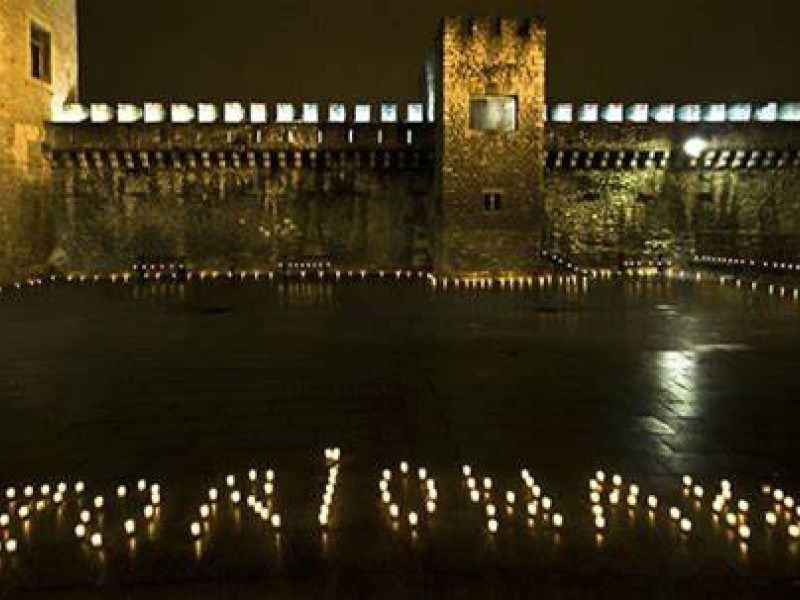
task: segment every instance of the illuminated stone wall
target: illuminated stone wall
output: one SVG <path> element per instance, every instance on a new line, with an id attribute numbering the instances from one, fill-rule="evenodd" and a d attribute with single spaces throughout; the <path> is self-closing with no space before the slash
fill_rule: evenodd
<path id="1" fill-rule="evenodd" d="M 585 262 L 614 262 L 622 256 L 650 258 L 665 257 L 689 258 L 696 253 L 746 257 L 796 260 L 800 255 L 800 127 L 797 123 L 588 125 L 550 123 L 545 191 L 547 208 L 546 247 Z M 688 157 L 683 146 L 691 138 L 701 138 L 707 147 L 698 158 Z"/>
<path id="2" fill-rule="evenodd" d="M 58 204 L 59 234 L 52 265 L 64 271 L 98 269 L 112 271 L 128 267 L 137 258 L 150 259 L 184 257 L 194 266 L 226 269 L 230 266 L 273 269 L 281 260 L 315 257 L 330 259 L 336 267 L 386 269 L 399 266 L 431 268 L 429 213 L 432 208 L 430 177 L 419 173 L 383 173 L 366 170 L 329 170 L 289 169 L 260 173 L 254 170 L 225 171 L 217 169 L 205 172 L 166 171 L 133 174 L 63 171 L 58 176 L 66 193 Z"/>
<path id="3" fill-rule="evenodd" d="M 89 123 L 81 125 L 52 125 L 49 140 L 56 177 L 54 193 L 57 233 L 50 265 L 63 271 L 89 269 L 118 270 L 141 257 L 186 257 L 194 266 L 226 268 L 231 265 L 273 269 L 282 259 L 325 257 L 341 268 L 430 268 L 433 262 L 434 212 L 432 130 L 426 124 L 342 125 L 272 124 L 263 126 L 216 124 L 113 125 Z"/>
<path id="4" fill-rule="evenodd" d="M 29 267 L 45 261 L 52 241 L 53 223 L 48 205 L 50 201 L 50 168 L 42 153 L 45 136 L 45 124 L 51 119 L 53 107 L 77 99 L 77 17 L 75 0 L 3 0 L 0 4 L 0 278 L 4 279 Z M 52 81 L 48 83 L 33 78 L 31 68 L 30 33 L 32 21 L 51 34 Z"/>
<path id="5" fill-rule="evenodd" d="M 441 197 L 439 228 L 438 267 L 445 271 L 484 270 L 499 271 L 529 268 L 539 249 L 542 206 L 540 194 L 542 160 L 545 135 L 545 30 L 542 22 L 530 20 L 478 18 L 474 19 L 448 18 L 443 23 L 439 44 L 437 94 L 438 154 Z M 470 99 L 480 95 L 514 95 L 518 101 L 517 130 L 511 132 L 478 130 L 470 127 Z M 485 193 L 496 193 L 500 196 L 501 210 L 486 210 Z"/>

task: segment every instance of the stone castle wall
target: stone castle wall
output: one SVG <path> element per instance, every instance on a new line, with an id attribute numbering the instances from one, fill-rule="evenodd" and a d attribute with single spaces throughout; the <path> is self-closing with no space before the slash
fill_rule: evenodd
<path id="1" fill-rule="evenodd" d="M 800 125 L 785 123 L 715 124 L 590 124 L 549 124 L 550 148 L 545 193 L 547 200 L 546 247 L 585 262 L 615 262 L 620 256 L 689 258 L 698 253 L 794 261 L 800 258 Z M 682 146 L 686 140 L 700 136 L 708 146 L 697 160 L 687 156 Z"/>
<path id="2" fill-rule="evenodd" d="M 45 258 L 51 245 L 54 225 L 49 204 L 51 200 L 50 166 L 42 152 L 46 134 L 46 124 L 51 120 L 54 107 L 77 99 L 77 17 L 75 0 L 3 0 L 0 4 L 0 113 L 0 277 L 4 279 L 26 266 L 41 263 Z M 31 72 L 30 32 L 32 22 L 50 33 L 52 41 L 52 79 L 49 83 L 35 79 Z"/>
<path id="3" fill-rule="evenodd" d="M 315 125 L 139 125 L 129 126 L 53 126 L 50 141 L 57 177 L 55 199 L 57 239 L 50 263 L 61 269 L 125 269 L 138 258 L 185 257 L 195 266 L 227 268 L 231 265 L 273 268 L 281 261 L 323 256 L 340 268 L 431 268 L 433 264 L 433 214 L 435 210 L 430 145 L 431 128 L 423 124 L 339 126 Z"/>

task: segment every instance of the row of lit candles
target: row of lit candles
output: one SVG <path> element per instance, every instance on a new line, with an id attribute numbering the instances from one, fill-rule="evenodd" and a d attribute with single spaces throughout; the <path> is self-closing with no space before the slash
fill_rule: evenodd
<path id="1" fill-rule="evenodd" d="M 234 271 L 204 270 L 195 271 L 189 270 L 183 276 L 173 272 L 145 272 L 139 276 L 128 272 L 114 273 L 70 274 L 63 276 L 32 277 L 6 286 L 18 290 L 28 287 L 39 287 L 47 285 L 63 283 L 85 284 L 90 283 L 115 283 L 128 284 L 140 278 L 153 281 L 185 279 L 187 281 L 199 280 L 199 281 L 227 279 L 233 281 L 244 281 L 249 280 L 260 281 L 265 279 L 271 281 L 284 274 L 273 271 L 249 270 Z M 432 275 L 428 272 L 420 271 L 400 270 L 388 271 L 384 270 L 372 271 L 362 269 L 360 270 L 338 270 L 331 272 L 320 270 L 300 270 L 294 273 L 302 279 L 313 277 L 322 280 L 333 279 L 337 281 L 374 279 L 402 281 L 424 280 Z M 0 292 L 5 288 L 0 287 Z"/>
<path id="2" fill-rule="evenodd" d="M 575 276 L 555 276 L 551 274 L 536 276 L 506 276 L 497 278 L 489 277 L 436 277 L 432 275 L 428 278 L 431 286 L 436 289 L 446 290 L 450 288 L 454 289 L 477 290 L 490 290 L 499 289 L 518 290 L 549 287 L 555 284 L 578 288 L 579 284 L 585 291 L 588 287 L 588 278 Z"/>
<path id="3" fill-rule="evenodd" d="M 498 533 L 500 513 L 498 506 L 504 504 L 510 514 L 518 503 L 524 503 L 529 520 L 540 515 L 557 530 L 564 526 L 564 515 L 554 511 L 553 503 L 527 469 L 521 471 L 525 494 L 519 497 L 515 491 L 498 492 L 491 477 L 478 478 L 470 465 L 464 465 L 460 471 L 471 503 L 481 505 L 488 532 Z M 589 501 L 595 529 L 601 534 L 607 527 L 607 509 L 623 506 L 633 509 L 645 509 L 651 517 L 655 516 L 661 503 L 655 494 L 645 495 L 638 484 L 624 481 L 620 474 L 609 475 L 599 469 L 589 481 Z M 406 520 L 413 531 L 421 523 L 422 515 L 434 515 L 439 497 L 436 482 L 424 466 L 413 472 L 407 460 L 399 464 L 400 478 L 418 479 L 423 505 L 410 507 L 405 514 L 389 486 L 398 478 L 390 469 L 384 469 L 378 484 L 381 502 L 393 523 Z M 31 484 L 19 489 L 10 487 L 5 490 L 5 498 L 10 510 L 0 513 L 0 531 L 5 532 L 0 551 L 15 553 L 19 547 L 18 541 L 6 535 L 14 516 L 24 524 L 32 517 L 32 510 L 43 511 L 50 500 L 56 507 L 65 502 L 70 490 L 66 483 L 62 482 L 55 486 L 43 483 L 37 491 Z M 750 522 L 752 507 L 746 499 L 734 500 L 733 487 L 729 480 L 722 480 L 709 508 L 714 519 L 727 525 L 743 543 L 753 535 Z M 72 489 L 79 500 L 88 502 L 79 512 L 79 523 L 74 526 L 75 537 L 98 550 L 104 546 L 103 532 L 91 526 L 107 504 L 103 495 L 87 496 L 85 482 L 77 481 Z M 771 528 L 784 521 L 786 532 L 791 539 L 800 539 L 800 505 L 781 489 L 766 485 L 761 489 L 773 505 L 764 512 L 764 521 Z M 243 494 L 237 487 L 236 475 L 230 474 L 224 478 L 224 493 L 214 486 L 208 489 L 208 503 L 199 506 L 200 520 L 190 523 L 190 534 L 196 540 L 209 530 L 213 507 L 226 496 L 235 507 L 243 502 Z M 246 496 L 246 505 L 278 532 L 282 524 L 280 514 L 271 510 L 275 485 L 275 472 L 269 468 L 263 474 L 263 499 L 252 493 Z M 338 479 L 341 453 L 338 448 L 328 448 L 325 453 L 328 476 L 318 516 L 320 527 L 328 527 Z M 142 513 L 146 522 L 153 522 L 161 502 L 161 486 L 141 479 L 135 489 L 148 499 Z M 689 476 L 683 476 L 683 497 L 694 502 L 698 510 L 709 495 L 706 490 Z M 671 506 L 665 513 L 685 535 L 693 531 L 693 521 L 677 506 Z M 132 538 L 137 532 L 136 520 L 128 517 L 123 524 L 125 535 Z M 115 497 L 121 501 L 130 495 L 128 486 L 118 485 Z M 259 470 L 250 469 L 247 478 L 252 486 L 259 486 Z"/>
<path id="4" fill-rule="evenodd" d="M 800 271 L 800 264 L 792 262 L 765 261 L 757 259 L 745 259 L 737 257 L 707 256 L 694 256 L 694 262 L 700 264 L 715 265 L 753 267 L 763 269 L 790 271 Z"/>

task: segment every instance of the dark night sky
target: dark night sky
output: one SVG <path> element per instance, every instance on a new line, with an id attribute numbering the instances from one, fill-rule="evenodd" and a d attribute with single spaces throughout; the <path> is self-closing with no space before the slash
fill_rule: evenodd
<path id="1" fill-rule="evenodd" d="M 671 100 L 800 99 L 800 0 L 239 0 L 79 0 L 81 24 L 82 100 L 111 100 L 223 100 L 308 101 L 405 100 L 419 98 L 419 72 L 425 53 L 435 36 L 439 17 L 448 14 L 542 15 L 547 18 L 549 30 L 548 94 L 551 100 L 646 101 Z"/>

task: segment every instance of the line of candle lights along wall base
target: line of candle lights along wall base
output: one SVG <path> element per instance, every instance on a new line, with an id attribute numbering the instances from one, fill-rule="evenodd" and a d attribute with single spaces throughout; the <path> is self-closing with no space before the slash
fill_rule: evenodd
<path id="1" fill-rule="evenodd" d="M 599 469 L 588 479 L 588 497 L 570 505 L 585 507 L 567 519 L 550 494 L 526 467 L 514 484 L 503 490 L 500 480 L 467 464 L 461 466 L 445 510 L 462 510 L 466 527 L 474 526 L 470 513 L 485 523 L 479 530 L 491 539 L 508 531 L 544 536 L 560 543 L 566 533 L 575 539 L 588 533 L 600 549 L 609 537 L 625 538 L 635 523 L 645 524 L 654 535 L 667 536 L 678 543 L 722 540 L 746 556 L 755 542 L 768 542 L 771 553 L 781 541 L 792 555 L 800 559 L 800 507 L 793 496 L 774 484 L 764 483 L 754 501 L 744 498 L 726 478 L 706 485 L 688 475 L 675 480 L 675 492 L 657 496 L 633 480 Z M 165 486 L 142 479 L 132 485 L 118 484 L 107 494 L 92 492 L 84 480 L 5 487 L 0 515 L 0 556 L 23 558 L 37 552 L 37 541 L 49 533 L 58 536 L 47 513 L 56 514 L 55 528 L 70 528 L 77 547 L 104 563 L 110 554 L 136 554 L 138 542 L 159 543 L 164 518 Z M 188 516 L 168 514 L 188 525 L 183 536 L 199 561 L 214 537 L 219 518 L 233 516 L 237 536 L 251 531 L 276 537 L 285 536 L 283 516 L 278 506 L 276 471 L 271 468 L 250 468 L 244 477 L 229 472 L 202 493 L 203 499 Z M 412 465 L 406 460 L 379 472 L 377 505 L 390 529 L 416 540 L 422 534 L 435 539 L 442 492 L 428 467 Z M 303 536 L 315 531 L 322 533 L 324 543 L 339 528 L 333 528 L 334 506 L 342 503 L 337 493 L 342 451 L 338 448 L 325 449 L 325 487 L 315 522 L 293 521 L 289 535 Z M 290 514 L 309 514 L 300 507 L 282 507 Z M 467 498 L 460 504 L 454 500 L 463 493 Z M 0 569 L 12 564 L 0 561 Z"/>
<path id="2" fill-rule="evenodd" d="M 715 269 L 724 266 L 747 268 L 747 273 L 721 274 L 689 268 L 680 269 L 667 262 L 627 261 L 622 270 L 581 268 L 556 253 L 542 253 L 556 265 L 565 264 L 566 274 L 557 271 L 534 275 L 528 274 L 439 276 L 428 271 L 399 270 L 333 269 L 326 265 L 298 264 L 283 270 L 222 270 L 210 269 L 190 270 L 181 265 L 136 265 L 133 271 L 105 273 L 75 273 L 62 276 L 32 277 L 0 287 L 0 300 L 28 290 L 63 285 L 86 286 L 105 284 L 126 286 L 140 284 L 197 284 L 221 282 L 238 283 L 270 283 L 290 281 L 313 284 L 318 283 L 334 284 L 365 283 L 424 284 L 435 291 L 540 291 L 557 289 L 566 293 L 588 293 L 591 282 L 619 278 L 626 280 L 667 279 L 733 285 L 737 288 L 752 291 L 765 291 L 770 295 L 800 300 L 800 284 L 776 283 L 756 279 L 759 272 L 778 273 L 785 275 L 800 272 L 800 265 L 793 263 L 777 263 L 750 261 L 745 265 L 742 259 L 719 257 L 698 257 L 694 264 L 701 266 L 705 264 Z"/>

